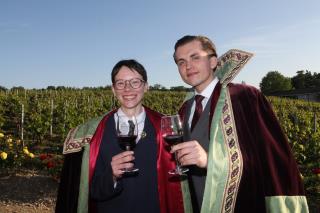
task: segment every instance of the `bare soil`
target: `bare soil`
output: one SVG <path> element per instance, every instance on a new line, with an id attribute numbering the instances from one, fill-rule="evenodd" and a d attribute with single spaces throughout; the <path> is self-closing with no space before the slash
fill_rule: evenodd
<path id="1" fill-rule="evenodd" d="M 59 185 L 58 181 L 49 176 L 43 171 L 26 170 L 20 171 L 15 172 L 15 171 L 3 173 L 0 170 L 0 213 L 50 213 L 54 212 L 56 198 L 57 194 L 58 186 Z M 320 212 L 320 202 L 319 197 L 310 197 L 308 201 L 310 213 L 316 213 Z"/>
<path id="2" fill-rule="evenodd" d="M 49 176 L 44 172 L 40 171 L 26 170 L 25 171 L 21 171 L 2 174 L 0 173 L 0 213 L 45 213 L 54 212 L 55 203 L 56 199 L 59 182 Z"/>

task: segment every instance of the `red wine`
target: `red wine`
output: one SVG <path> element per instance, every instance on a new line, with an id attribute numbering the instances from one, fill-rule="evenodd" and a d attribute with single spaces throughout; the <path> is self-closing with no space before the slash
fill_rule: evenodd
<path id="1" fill-rule="evenodd" d="M 181 135 L 166 135 L 164 138 L 167 143 L 171 145 L 177 144 L 181 142 L 182 142 L 183 138 L 183 136 Z"/>
<path id="2" fill-rule="evenodd" d="M 136 141 L 135 141 L 137 137 L 137 135 L 133 135 L 129 136 L 128 135 L 124 135 L 122 136 L 118 136 L 118 142 L 120 146 L 121 149 L 126 150 L 133 150 L 136 144 Z"/>

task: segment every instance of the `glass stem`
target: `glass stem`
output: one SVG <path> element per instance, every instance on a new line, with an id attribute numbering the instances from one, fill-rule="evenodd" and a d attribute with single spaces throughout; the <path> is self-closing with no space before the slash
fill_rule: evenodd
<path id="1" fill-rule="evenodd" d="M 180 169 L 181 164 L 180 163 L 178 159 L 177 152 L 174 152 L 174 155 L 176 163 L 176 168 L 179 169 Z"/>

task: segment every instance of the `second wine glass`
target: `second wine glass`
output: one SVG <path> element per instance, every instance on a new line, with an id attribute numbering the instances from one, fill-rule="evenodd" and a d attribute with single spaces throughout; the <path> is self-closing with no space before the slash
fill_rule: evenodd
<path id="1" fill-rule="evenodd" d="M 167 116 L 163 116 L 161 119 L 161 130 L 162 136 L 168 144 L 172 146 L 176 144 L 181 143 L 183 140 L 183 134 L 182 123 L 179 115 L 169 115 Z M 174 170 L 170 170 L 168 174 L 175 175 L 182 175 L 190 169 L 186 168 L 185 168 L 181 166 L 177 158 L 177 154 L 175 152 L 174 154 L 176 162 L 176 167 Z"/>

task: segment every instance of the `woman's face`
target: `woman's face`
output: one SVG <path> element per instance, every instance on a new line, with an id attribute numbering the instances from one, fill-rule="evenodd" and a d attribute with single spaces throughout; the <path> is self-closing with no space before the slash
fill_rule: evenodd
<path id="1" fill-rule="evenodd" d="M 115 77 L 115 81 L 113 85 L 112 86 L 112 90 L 114 94 L 120 103 L 121 104 L 121 108 L 125 111 L 133 111 L 138 112 L 139 108 L 142 106 L 142 102 L 144 95 L 144 94 L 148 89 L 148 83 L 144 82 L 142 77 L 137 71 L 129 69 L 128 67 L 124 66 L 122 66 L 119 71 Z"/>

